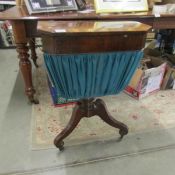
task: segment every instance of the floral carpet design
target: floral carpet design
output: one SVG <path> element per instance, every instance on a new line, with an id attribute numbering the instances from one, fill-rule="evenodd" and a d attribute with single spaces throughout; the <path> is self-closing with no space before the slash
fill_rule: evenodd
<path id="1" fill-rule="evenodd" d="M 129 128 L 129 134 L 132 134 L 144 132 L 150 132 L 154 130 L 161 129 L 165 129 L 175 127 L 175 107 L 174 103 L 175 95 L 175 90 L 169 90 L 167 91 L 160 91 L 154 94 L 139 101 L 136 100 L 126 94 L 121 93 L 117 95 L 102 97 L 106 104 L 110 113 L 111 113 L 113 117 L 122 122 L 126 124 Z M 70 118 L 73 106 L 73 105 L 66 106 L 62 107 L 55 107 L 52 103 L 52 101 L 48 87 L 47 82 L 46 74 L 44 69 L 41 67 L 34 72 L 34 83 L 36 88 L 37 94 L 40 104 L 32 106 L 32 125 L 31 129 L 32 135 L 32 149 L 43 149 L 54 148 L 53 141 L 56 135 L 61 132 L 68 122 Z M 88 143 L 99 140 L 118 139 L 119 137 L 118 130 L 104 123 L 101 119 L 96 116 L 90 118 L 83 118 L 80 122 L 76 129 L 64 140 L 66 146 L 73 145 Z"/>

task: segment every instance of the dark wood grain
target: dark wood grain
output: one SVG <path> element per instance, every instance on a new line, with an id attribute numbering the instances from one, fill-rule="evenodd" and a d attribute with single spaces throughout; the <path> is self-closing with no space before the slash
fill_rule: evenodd
<path id="1" fill-rule="evenodd" d="M 144 22 L 142 23 L 148 24 L 157 28 L 160 27 L 164 28 L 165 26 L 159 26 L 158 21 L 163 19 L 168 21 L 168 25 L 166 25 L 167 28 L 175 28 L 175 22 L 174 24 L 175 18 L 175 14 L 163 14 L 159 16 L 161 17 L 155 17 L 152 13 L 151 11 L 145 12 L 125 13 L 118 13 L 100 14 L 96 14 L 94 10 L 89 13 L 83 13 L 74 11 L 62 12 L 51 13 L 39 14 L 29 15 L 29 14 L 25 6 L 15 6 L 7 10 L 2 13 L 0 13 L 0 20 L 23 20 L 27 21 L 50 20 L 56 20 L 60 21 L 65 20 L 110 20 L 115 21 L 126 20 Z"/>
<path id="2" fill-rule="evenodd" d="M 102 35 L 102 34 L 98 35 L 78 36 L 80 37 L 72 36 L 59 37 L 51 36 L 44 36 L 42 37 L 43 47 L 43 51 L 47 53 L 58 54 L 88 53 L 107 52 L 122 51 L 126 50 L 127 47 L 129 51 L 130 50 L 139 50 L 143 48 L 145 44 L 145 40 L 146 34 L 136 34 L 122 33 L 120 34 L 106 34 Z"/>
<path id="3" fill-rule="evenodd" d="M 43 47 L 43 51 L 48 53 L 59 54 L 87 53 L 111 52 L 119 51 L 123 51 L 127 49 L 130 50 L 139 50 L 143 48 L 145 44 L 145 39 L 147 31 L 151 28 L 150 26 L 136 22 L 104 22 L 99 23 L 96 21 L 86 22 L 88 21 L 72 21 L 68 23 L 73 27 L 67 26 L 66 22 L 60 22 L 54 21 L 56 22 L 43 22 L 39 24 L 39 31 L 42 36 Z M 117 26 L 114 28 L 110 26 Z"/>
<path id="4" fill-rule="evenodd" d="M 175 19 L 174 15 L 172 16 L 168 16 L 170 17 L 163 16 L 160 18 L 156 18 L 154 19 L 153 28 L 156 29 L 175 29 Z"/>

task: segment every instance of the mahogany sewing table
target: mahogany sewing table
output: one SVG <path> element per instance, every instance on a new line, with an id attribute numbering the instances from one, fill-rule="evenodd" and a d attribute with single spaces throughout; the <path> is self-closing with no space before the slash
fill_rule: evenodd
<path id="1" fill-rule="evenodd" d="M 0 13 L 0 20 L 10 20 L 13 29 L 16 45 L 16 49 L 18 53 L 19 61 L 19 66 L 22 73 L 25 85 L 25 91 L 28 98 L 32 103 L 38 103 L 38 99 L 34 98 L 35 90 L 33 86 L 32 79 L 31 69 L 32 67 L 29 58 L 27 43 L 29 42 L 30 47 L 31 51 L 31 57 L 36 66 L 37 66 L 36 62 L 37 56 L 36 57 L 34 38 L 38 36 L 37 31 L 37 25 L 38 21 L 48 20 L 67 21 L 68 24 L 70 20 L 71 21 L 80 20 L 92 20 L 117 21 L 121 20 L 138 21 L 147 24 L 151 26 L 155 29 L 175 29 L 175 14 L 173 15 L 167 14 L 156 17 L 150 12 L 128 13 L 119 14 L 115 13 L 111 14 L 96 14 L 95 11 L 90 11 L 89 13 L 75 12 L 63 12 L 51 13 L 41 14 L 29 15 L 29 14 L 25 6 L 15 6 L 5 11 Z M 175 39 L 175 31 L 173 35 Z"/>
<path id="2" fill-rule="evenodd" d="M 49 21 L 41 22 L 38 27 L 42 40 L 42 46 L 46 68 L 49 78 L 56 90 L 58 94 L 64 98 L 69 99 L 69 98 L 78 99 L 76 104 L 73 109 L 71 117 L 67 125 L 57 136 L 54 141 L 55 146 L 61 150 L 64 150 L 64 139 L 73 131 L 83 117 L 89 118 L 96 116 L 100 117 L 104 122 L 113 127 L 119 129 L 120 139 L 128 133 L 128 126 L 112 117 L 104 101 L 100 97 L 105 95 L 118 94 L 128 83 L 142 56 L 142 48 L 145 46 L 146 34 L 150 30 L 151 26 L 139 22 L 131 21 L 104 22 L 104 21 L 81 21 L 73 21 L 68 23 L 65 21 Z"/>

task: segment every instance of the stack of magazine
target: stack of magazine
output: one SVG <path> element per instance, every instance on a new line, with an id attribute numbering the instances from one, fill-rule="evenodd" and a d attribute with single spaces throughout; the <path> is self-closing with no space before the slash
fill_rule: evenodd
<path id="1" fill-rule="evenodd" d="M 76 10 L 78 9 L 77 5 L 75 0 L 25 0 L 25 3 L 27 7 L 29 14 L 40 13 L 55 12 L 59 11 Z"/>

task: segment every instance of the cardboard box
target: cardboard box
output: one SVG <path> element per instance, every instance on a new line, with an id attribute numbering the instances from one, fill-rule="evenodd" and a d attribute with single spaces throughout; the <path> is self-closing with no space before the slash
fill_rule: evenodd
<path id="1" fill-rule="evenodd" d="M 161 84 L 162 83 L 166 67 L 166 63 L 164 63 L 161 59 L 154 57 L 149 57 L 150 59 L 149 68 L 145 70 L 143 70 L 140 68 L 137 69 L 129 84 L 124 91 L 124 92 L 137 99 L 140 99 L 160 90 Z"/>
<path id="2" fill-rule="evenodd" d="M 163 81 L 161 89 L 163 90 L 170 89 L 175 89 L 175 68 L 168 67 L 164 78 Z"/>

